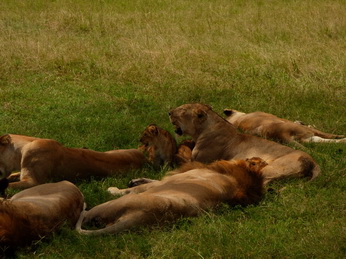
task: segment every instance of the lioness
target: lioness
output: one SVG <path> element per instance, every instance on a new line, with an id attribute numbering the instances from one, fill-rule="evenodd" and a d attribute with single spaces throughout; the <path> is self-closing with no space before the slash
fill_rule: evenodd
<path id="1" fill-rule="evenodd" d="M 84 197 L 77 187 L 73 184 L 67 181 L 62 181 L 57 183 L 47 183 L 24 190 L 14 195 L 11 199 L 0 201 L 0 244 L 2 247 L 6 246 L 14 248 L 18 246 L 30 244 L 34 240 L 38 240 L 56 230 L 67 221 L 71 227 L 74 227 L 79 217 L 84 205 Z"/>
<path id="2" fill-rule="evenodd" d="M 223 202 L 233 205 L 246 205 L 259 202 L 263 195 L 263 178 L 259 172 L 262 167 L 267 166 L 265 162 L 257 157 L 246 161 L 242 160 L 232 161 L 218 161 L 209 165 L 205 165 L 201 163 L 195 162 L 185 164 L 171 175 L 167 176 L 161 180 L 122 190 L 115 187 L 110 187 L 109 190 L 112 194 L 128 194 L 117 199 L 96 206 L 90 210 L 82 213 L 80 218 L 76 226 L 76 230 L 80 233 L 90 235 L 113 234 L 135 227 L 152 224 L 173 221 L 179 218 L 197 216 L 204 211 L 208 209 L 214 208 L 219 204 Z M 81 228 L 90 225 L 95 225 L 103 228 L 96 230 L 85 230 Z"/>
<path id="3" fill-rule="evenodd" d="M 148 160 L 154 164 L 154 166 L 158 167 L 163 165 L 166 163 L 172 167 L 175 163 L 179 165 L 190 160 L 192 153 L 191 154 L 192 147 L 190 142 L 186 140 L 178 146 L 176 141 L 172 135 L 168 131 L 161 128 L 154 124 L 150 124 L 150 125 L 146 127 L 141 136 L 140 141 L 144 146 L 144 150 L 149 154 Z"/>
<path id="4" fill-rule="evenodd" d="M 27 188 L 53 180 L 65 180 L 74 181 L 78 179 L 85 179 L 94 176 L 98 176 L 103 177 L 113 175 L 131 169 L 140 168 L 146 160 L 144 154 L 140 151 L 136 149 L 120 150 L 115 150 L 104 152 L 98 152 L 87 149 L 68 148 L 54 140 L 31 137 L 19 135 L 8 134 L 0 137 L 0 178 L 8 177 L 13 171 L 20 171 L 20 181 L 10 183 L 8 188 Z"/>
<path id="5" fill-rule="evenodd" d="M 284 119 L 279 118 L 274 115 L 262 112 L 245 113 L 232 109 L 224 109 L 224 113 L 227 117 L 227 120 L 235 126 L 245 132 L 250 134 L 272 139 L 284 143 L 292 143 L 297 144 L 297 142 L 305 143 L 310 142 L 322 142 L 335 143 L 342 142 L 346 143 L 346 138 L 341 139 L 344 135 L 338 135 L 325 133 L 313 128 Z"/>
<path id="6" fill-rule="evenodd" d="M 196 144 L 192 152 L 192 160 L 207 163 L 217 160 L 223 159 L 227 160 L 232 159 L 244 159 L 256 156 L 265 160 L 269 164 L 263 170 L 263 175 L 265 179 L 265 184 L 275 179 L 290 176 L 307 176 L 313 178 L 317 176 L 320 172 L 320 168 L 312 158 L 304 152 L 264 139 L 254 136 L 238 133 L 237 129 L 230 123 L 213 111 L 210 106 L 202 104 L 185 104 L 170 111 L 169 115 L 171 123 L 175 126 L 175 132 L 179 135 L 190 135 Z"/>

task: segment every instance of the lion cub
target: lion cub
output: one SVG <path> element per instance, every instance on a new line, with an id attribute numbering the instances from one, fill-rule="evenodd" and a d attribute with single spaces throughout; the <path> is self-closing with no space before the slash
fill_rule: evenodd
<path id="1" fill-rule="evenodd" d="M 148 160 L 156 167 L 162 166 L 166 163 L 171 166 L 175 164 L 181 165 L 186 162 L 190 161 L 192 154 L 192 150 L 194 145 L 192 141 L 186 140 L 178 146 L 176 141 L 172 135 L 167 131 L 161 128 L 154 124 L 150 124 L 150 125 L 146 127 L 141 136 L 140 141 L 143 145 L 144 151 L 148 153 Z"/>

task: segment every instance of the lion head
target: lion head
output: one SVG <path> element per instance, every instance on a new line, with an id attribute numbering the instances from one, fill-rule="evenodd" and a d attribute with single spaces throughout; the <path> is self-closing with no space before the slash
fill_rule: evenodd
<path id="1" fill-rule="evenodd" d="M 146 127 L 141 136 L 140 141 L 144 146 L 144 150 L 148 155 L 148 160 L 152 162 L 154 165 L 158 166 L 162 165 L 167 162 L 168 164 L 172 164 L 174 159 L 174 155 L 176 154 L 177 150 L 177 144 L 175 140 L 169 132 L 161 128 L 154 124 L 150 124 L 150 125 Z"/>
<path id="2" fill-rule="evenodd" d="M 147 146 L 151 144 L 149 143 L 152 143 L 158 135 L 159 134 L 159 130 L 157 126 L 154 124 L 150 124 L 150 125 L 146 127 L 141 136 L 140 141 L 143 145 Z"/>
<path id="3" fill-rule="evenodd" d="M 205 128 L 204 122 L 207 120 L 208 112 L 212 110 L 211 106 L 202 104 L 185 104 L 173 109 L 169 113 L 169 117 L 171 122 L 175 128 L 175 132 L 179 135 L 189 135 L 193 137 L 200 133 L 198 129 Z"/>
<path id="4" fill-rule="evenodd" d="M 8 134 L 4 134 L 6 135 L 0 136 L 0 179 L 8 177 L 12 172 L 14 168 L 12 168 L 11 163 L 13 159 L 13 153 L 11 143 L 12 145 L 12 140 L 10 135 Z"/>
<path id="5" fill-rule="evenodd" d="M 268 163 L 264 161 L 264 160 L 259 157 L 251 157 L 253 158 L 248 158 L 245 160 L 247 163 L 249 168 L 254 171 L 259 171 L 263 168 L 268 165 Z"/>

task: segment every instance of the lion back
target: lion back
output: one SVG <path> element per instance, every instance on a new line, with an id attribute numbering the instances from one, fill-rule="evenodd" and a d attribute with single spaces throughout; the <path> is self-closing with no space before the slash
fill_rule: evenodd
<path id="1" fill-rule="evenodd" d="M 27 245 L 25 244 L 30 244 L 31 241 L 36 239 L 40 236 L 44 236 L 51 232 L 51 229 L 39 220 L 31 217 L 25 213 L 24 213 L 12 204 L 7 202 L 0 203 L 0 245 L 3 246 L 13 247 Z"/>

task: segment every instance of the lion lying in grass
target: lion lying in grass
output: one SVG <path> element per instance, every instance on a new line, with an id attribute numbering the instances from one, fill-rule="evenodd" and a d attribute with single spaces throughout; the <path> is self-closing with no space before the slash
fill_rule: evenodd
<path id="1" fill-rule="evenodd" d="M 306 143 L 310 142 L 327 143 L 337 143 L 341 142 L 346 143 L 346 138 L 342 138 L 344 135 L 338 135 L 325 133 L 313 128 L 284 119 L 279 118 L 274 115 L 262 112 L 244 113 L 231 109 L 225 109 L 224 112 L 229 122 L 246 133 L 272 139 L 284 143 L 292 143 L 297 144 L 297 142 Z"/>
<path id="2" fill-rule="evenodd" d="M 43 237 L 48 235 L 57 230 L 60 226 L 66 222 L 72 227 L 74 227 L 79 217 L 84 205 L 84 197 L 77 187 L 68 181 L 64 181 L 56 183 L 47 183 L 24 190 L 14 195 L 11 199 L 0 201 L 0 244 L 2 248 L 6 247 L 15 248 L 24 245 L 28 245 L 35 240 L 39 240 Z"/>
<path id="3" fill-rule="evenodd" d="M 178 146 L 176 141 L 172 135 L 167 131 L 161 128 L 154 124 L 150 124 L 143 132 L 140 141 L 144 146 L 145 151 L 149 154 L 148 160 L 154 164 L 154 166 L 158 167 L 163 165 L 166 163 L 171 166 L 175 164 L 181 165 L 186 162 L 190 161 L 192 155 L 193 143 L 187 140 L 182 143 Z"/>
<path id="4" fill-rule="evenodd" d="M 104 177 L 114 175 L 132 169 L 136 169 L 142 167 L 146 159 L 144 155 L 141 151 L 136 149 L 120 150 L 115 150 L 104 152 L 98 152 L 87 149 L 67 148 L 55 140 L 38 138 L 12 134 L 10 135 L 4 135 L 0 137 L 0 178 L 8 177 L 13 171 L 20 171 L 20 173 L 14 174 L 8 178 L 12 180 L 19 177 L 19 181 L 10 183 L 8 188 L 27 188 L 53 180 L 64 180 L 75 181 L 81 179 L 87 179 L 93 177 Z"/>
<path id="5" fill-rule="evenodd" d="M 187 163 L 161 180 L 122 190 L 112 186 L 108 189 L 113 195 L 126 194 L 126 195 L 114 200 L 96 206 L 90 210 L 82 213 L 80 218 L 76 226 L 76 230 L 80 233 L 90 235 L 113 234 L 132 228 L 152 224 L 170 222 L 183 217 L 188 217 L 197 216 L 204 211 L 215 207 L 222 202 L 234 205 L 244 205 L 253 204 L 259 202 L 263 195 L 263 180 L 260 171 L 266 164 L 262 159 L 256 158 L 246 160 L 228 161 L 218 161 L 209 165 L 205 165 L 197 162 Z M 86 230 L 81 228 L 93 225 L 102 229 L 92 230 Z"/>
<path id="6" fill-rule="evenodd" d="M 207 163 L 217 160 L 244 159 L 252 157 L 260 157 L 265 160 L 268 164 L 262 171 L 266 183 L 276 179 L 291 176 L 306 176 L 312 178 L 316 177 L 320 172 L 320 168 L 312 158 L 304 152 L 264 139 L 254 136 L 238 133 L 237 129 L 230 123 L 213 111 L 210 106 L 201 104 L 185 104 L 170 111 L 169 115 L 171 123 L 175 126 L 177 135 L 190 135 L 195 143 L 192 153 L 192 160 Z"/>

